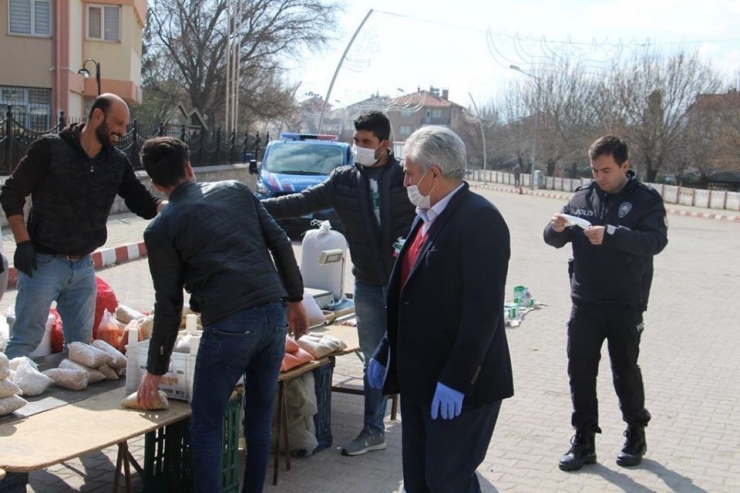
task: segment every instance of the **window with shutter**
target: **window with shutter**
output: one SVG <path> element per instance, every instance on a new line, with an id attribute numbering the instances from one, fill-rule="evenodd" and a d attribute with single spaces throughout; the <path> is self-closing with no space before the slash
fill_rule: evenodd
<path id="1" fill-rule="evenodd" d="M 35 34 L 50 36 L 51 34 L 51 6 L 49 2 L 34 1 L 34 26 Z"/>
<path id="2" fill-rule="evenodd" d="M 9 34 L 13 34 L 39 36 L 51 36 L 51 0 L 8 0 L 9 20 Z"/>
<path id="3" fill-rule="evenodd" d="M 88 5 L 88 26 L 87 35 L 88 39 L 111 41 L 120 41 L 120 6 Z"/>
<path id="4" fill-rule="evenodd" d="M 95 39 L 101 39 L 102 27 L 102 7 L 89 6 L 88 11 L 88 38 Z"/>
<path id="5" fill-rule="evenodd" d="M 118 41 L 120 38 L 120 21 L 119 19 L 120 7 L 112 7 L 106 6 L 104 10 L 105 14 L 104 19 L 104 39 L 110 41 Z"/>

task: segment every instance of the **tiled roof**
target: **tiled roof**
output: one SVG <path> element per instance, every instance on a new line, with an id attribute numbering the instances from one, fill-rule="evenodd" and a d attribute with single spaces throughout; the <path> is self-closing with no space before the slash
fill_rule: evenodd
<path id="1" fill-rule="evenodd" d="M 433 94 L 426 90 L 422 90 L 414 93 L 391 99 L 388 103 L 390 107 L 413 107 L 417 106 L 435 108 L 461 107 L 462 106 L 441 97 Z"/>
<path id="2" fill-rule="evenodd" d="M 727 93 L 721 94 L 701 94 L 697 95 L 693 107 L 700 109 L 717 109 L 723 107 L 740 107 L 740 93 L 734 90 Z"/>

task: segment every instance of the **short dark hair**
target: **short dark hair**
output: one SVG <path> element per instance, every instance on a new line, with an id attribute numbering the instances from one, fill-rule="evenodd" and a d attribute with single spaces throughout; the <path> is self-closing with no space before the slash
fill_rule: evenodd
<path id="1" fill-rule="evenodd" d="M 379 111 L 371 111 L 360 115 L 360 116 L 354 120 L 355 130 L 363 130 L 370 131 L 381 141 L 390 139 L 390 122 L 387 116 L 383 113 Z"/>
<path id="2" fill-rule="evenodd" d="M 624 162 L 628 160 L 628 145 L 621 139 L 614 135 L 608 135 L 598 138 L 590 147 L 588 153 L 590 159 L 593 160 L 604 155 L 611 155 L 617 165 L 621 166 Z"/>
<path id="3" fill-rule="evenodd" d="M 100 96 L 96 97 L 92 104 L 89 114 L 88 118 L 92 120 L 93 112 L 97 109 L 101 109 L 105 115 L 110 107 L 112 105 L 113 99 L 110 95 L 105 94 Z"/>
<path id="4" fill-rule="evenodd" d="M 182 179 L 186 177 L 186 167 L 189 160 L 189 150 L 188 145 L 176 138 L 163 136 L 150 139 L 143 144 L 140 154 L 143 165 L 147 173 L 154 183 L 162 187 L 170 187 L 175 185 Z"/>

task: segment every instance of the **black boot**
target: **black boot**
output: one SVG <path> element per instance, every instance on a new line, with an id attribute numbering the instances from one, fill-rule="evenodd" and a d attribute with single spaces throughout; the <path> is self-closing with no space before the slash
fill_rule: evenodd
<path id="1" fill-rule="evenodd" d="M 564 471 L 575 471 L 581 469 L 583 465 L 596 463 L 595 442 L 595 432 L 586 432 L 577 430 L 574 436 L 571 440 L 571 447 L 565 455 L 560 459 L 559 468 Z"/>
<path id="2" fill-rule="evenodd" d="M 641 460 L 647 449 L 644 426 L 629 426 L 624 433 L 626 439 L 623 447 L 617 458 L 616 462 L 620 466 L 636 466 L 640 464 Z"/>

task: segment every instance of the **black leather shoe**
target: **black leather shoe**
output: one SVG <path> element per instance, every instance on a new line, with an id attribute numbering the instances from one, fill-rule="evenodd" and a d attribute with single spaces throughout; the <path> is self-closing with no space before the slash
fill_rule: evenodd
<path id="1" fill-rule="evenodd" d="M 565 455 L 560 459 L 559 468 L 564 471 L 575 471 L 580 469 L 587 464 L 593 464 L 596 462 L 595 443 L 595 432 L 585 432 L 577 430 L 574 436 L 571 440 L 571 447 Z"/>
<path id="2" fill-rule="evenodd" d="M 631 426 L 623 433 L 626 439 L 623 447 L 616 460 L 617 464 L 625 467 L 640 465 L 643 455 L 647 452 L 647 447 L 645 435 L 645 428 L 642 426 Z"/>

